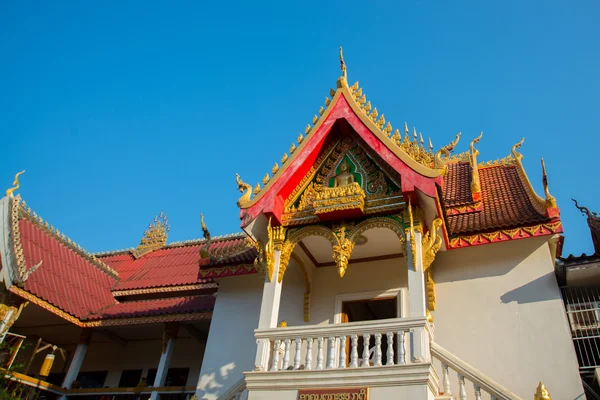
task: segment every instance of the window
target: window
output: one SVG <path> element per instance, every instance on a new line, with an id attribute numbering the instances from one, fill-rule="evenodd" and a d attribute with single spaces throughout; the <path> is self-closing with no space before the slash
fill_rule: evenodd
<path id="1" fill-rule="evenodd" d="M 170 368 L 167 373 L 167 374 L 164 386 L 186 386 L 187 380 L 189 373 L 189 368 Z M 147 381 L 150 386 L 153 386 L 156 377 L 157 369 L 149 369 L 147 376 Z"/>
<path id="2" fill-rule="evenodd" d="M 80 388 L 103 388 L 108 372 L 109 371 L 91 371 L 87 372 L 80 372 L 77 379 L 80 383 Z"/>
<path id="3" fill-rule="evenodd" d="M 590 302 L 584 303 L 567 304 L 567 310 L 572 330 L 580 330 L 596 328 L 600 327 L 600 317 L 599 313 L 600 307 L 600 302 Z"/>
<path id="4" fill-rule="evenodd" d="M 121 376 L 118 387 L 136 387 L 139 383 L 141 379 L 142 375 L 142 369 L 138 369 L 136 370 L 123 370 Z"/>

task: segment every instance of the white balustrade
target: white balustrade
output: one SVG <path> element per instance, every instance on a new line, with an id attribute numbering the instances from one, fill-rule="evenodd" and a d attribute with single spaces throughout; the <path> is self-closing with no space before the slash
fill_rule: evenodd
<path id="1" fill-rule="evenodd" d="M 410 330 L 416 328 L 425 329 L 428 342 L 430 337 L 429 326 L 425 318 L 399 318 L 393 319 L 337 324 L 290 327 L 259 330 L 254 331 L 257 341 L 262 340 L 270 344 L 272 357 L 262 370 L 274 372 L 286 370 L 314 369 L 318 370 L 340 368 L 358 368 L 385 367 L 405 364 L 411 359 L 406 341 Z M 302 348 L 302 341 L 306 341 L 306 349 Z M 312 346 L 315 340 L 317 345 Z"/>
<path id="2" fill-rule="evenodd" d="M 491 400 L 520 400 L 522 399 L 476 369 L 443 348 L 434 342 L 430 342 L 430 349 L 434 360 L 440 360 L 442 373 L 440 393 L 446 396 L 452 396 L 451 387 L 450 369 L 455 374 L 458 388 L 458 400 L 464 400 L 471 398 L 478 400 L 482 400 L 482 392 L 486 392 Z M 473 385 L 473 389 L 474 397 L 470 397 L 467 392 L 466 384 L 466 380 L 470 381 Z"/>

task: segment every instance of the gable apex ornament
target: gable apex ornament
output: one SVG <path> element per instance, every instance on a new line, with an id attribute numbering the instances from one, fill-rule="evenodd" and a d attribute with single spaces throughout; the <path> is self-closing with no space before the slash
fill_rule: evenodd
<path id="1" fill-rule="evenodd" d="M 137 258 L 163 247 L 166 245 L 169 231 L 170 229 L 167 217 L 161 210 L 161 213 L 155 217 L 152 223 L 148 226 L 144 232 L 144 235 L 139 244 L 133 252 L 133 256 Z"/>
<path id="2" fill-rule="evenodd" d="M 342 76 L 337 80 L 337 87 L 340 88 L 344 87 L 348 87 L 346 65 L 343 56 L 343 50 L 341 45 L 340 48 L 339 52 L 340 62 L 340 67 L 342 72 Z"/>

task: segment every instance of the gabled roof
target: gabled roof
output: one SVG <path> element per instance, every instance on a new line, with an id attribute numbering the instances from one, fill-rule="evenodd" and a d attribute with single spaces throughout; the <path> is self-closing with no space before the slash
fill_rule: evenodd
<path id="1" fill-rule="evenodd" d="M 214 284 L 212 279 L 202 277 L 201 266 L 210 272 L 215 268 L 219 274 L 233 263 L 237 269 L 242 263 L 249 273 L 255 272 L 253 266 L 256 251 L 246 243 L 245 234 L 216 238 L 211 246 L 211 258 L 201 258 L 200 249 L 204 244 L 204 240 L 170 244 L 135 259 L 130 251 L 98 257 L 86 251 L 38 216 L 18 197 L 6 196 L 0 200 L 2 223 L 0 252 L 2 263 L 1 275 L 7 288 L 18 295 L 80 326 L 92 326 L 152 322 L 151 316 L 160 316 L 161 320 L 177 320 L 210 318 L 214 302 L 213 295 L 201 295 L 173 297 L 151 300 L 119 302 L 114 295 L 125 295 L 124 289 L 142 290 L 151 287 L 164 287 L 166 291 L 199 289 L 198 284 Z"/>
<path id="2" fill-rule="evenodd" d="M 262 214 L 275 218 L 277 226 L 281 221 L 284 201 L 306 175 L 325 146 L 326 140 L 341 120 L 345 120 L 353 132 L 376 153 L 394 170 L 402 176 L 402 193 L 413 193 L 417 190 L 432 198 L 437 198 L 436 185 L 442 184 L 442 176 L 445 170 L 441 157 L 441 153 L 447 153 L 454 146 L 446 146 L 434 155 L 431 144 L 428 149 L 424 147 L 424 140 L 414 131 L 411 139 L 406 125 L 404 131 L 404 139 L 397 128 L 394 134 L 391 123 L 368 102 L 357 82 L 349 88 L 345 75 L 338 80 L 337 89 L 330 91 L 331 99 L 326 98 L 326 108 L 321 107 L 320 116 L 313 117 L 313 126 L 308 125 L 305 131 L 306 135 L 299 135 L 297 146 L 294 142 L 290 149 L 290 157 L 285 152 L 280 165 L 276 163 L 273 168 L 273 179 L 267 174 L 263 180 L 264 189 L 257 185 L 253 190 L 251 185 L 245 183 L 237 176 L 238 186 L 243 195 L 238 202 L 243 229 L 251 234 L 247 228 Z"/>

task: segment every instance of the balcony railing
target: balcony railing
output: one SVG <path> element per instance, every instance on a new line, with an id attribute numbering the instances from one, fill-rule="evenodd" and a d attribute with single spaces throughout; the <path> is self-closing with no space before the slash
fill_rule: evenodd
<path id="1" fill-rule="evenodd" d="M 340 368 L 361 368 L 402 365 L 430 360 L 429 345 L 431 338 L 430 326 L 425 317 L 413 318 L 390 319 L 339 324 L 329 324 L 256 330 L 255 334 L 256 340 L 268 342 L 270 358 L 265 365 L 259 366 L 261 370 L 274 372 L 282 370 L 318 370 Z"/>

